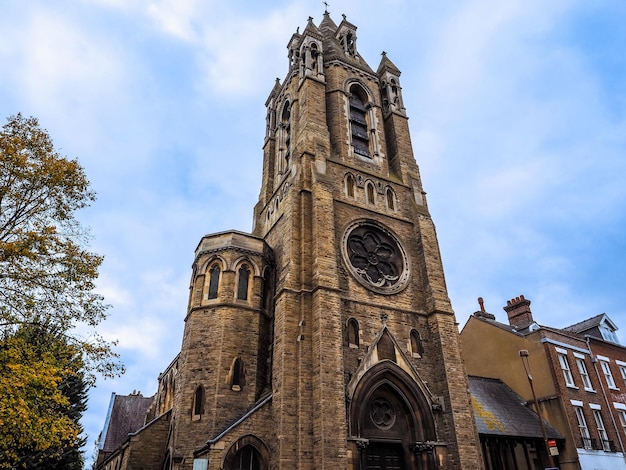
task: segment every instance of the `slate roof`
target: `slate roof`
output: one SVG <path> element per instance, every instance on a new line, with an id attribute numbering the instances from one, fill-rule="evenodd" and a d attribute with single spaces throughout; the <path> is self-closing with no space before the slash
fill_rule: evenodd
<path id="1" fill-rule="evenodd" d="M 113 392 L 108 413 L 103 431 L 102 441 L 100 449 L 105 452 L 113 452 L 126 440 L 129 434 L 138 431 L 145 423 L 146 413 L 153 400 L 153 397 L 144 397 L 140 394 L 125 395 L 117 395 Z"/>
<path id="2" fill-rule="evenodd" d="M 508 324 L 497 321 L 493 314 L 477 311 L 479 312 L 474 312 L 473 317 L 503 330 L 521 337 L 524 337 L 539 330 L 549 331 L 574 338 L 582 339 L 579 333 L 574 330 L 570 329 L 572 327 L 561 328 L 557 328 L 539 324 L 535 322 L 531 323 L 527 328 L 517 328 Z"/>
<path id="3" fill-rule="evenodd" d="M 340 60 L 368 73 L 374 74 L 374 72 L 357 50 L 355 58 L 345 54 L 335 34 L 342 25 L 354 26 L 344 19 L 338 27 L 331 18 L 329 14 L 326 12 L 322 21 L 317 31 L 323 35 L 324 60 L 325 64 L 334 60 Z M 356 26 L 352 28 L 356 31 Z"/>
<path id="4" fill-rule="evenodd" d="M 605 319 L 609 321 L 612 324 L 606 315 L 603 313 L 590 318 L 566 327 L 565 326 L 564 330 L 578 333 L 583 333 L 587 331 L 600 326 Z"/>
<path id="5" fill-rule="evenodd" d="M 537 438 L 542 439 L 542 433 L 536 413 L 525 405 L 525 401 L 501 380 L 483 377 L 469 376 L 469 385 L 475 419 L 479 434 L 494 436 L 514 437 Z M 563 435 L 549 423 L 544 420 L 546 431 L 549 438 L 556 439 L 564 439 Z"/>

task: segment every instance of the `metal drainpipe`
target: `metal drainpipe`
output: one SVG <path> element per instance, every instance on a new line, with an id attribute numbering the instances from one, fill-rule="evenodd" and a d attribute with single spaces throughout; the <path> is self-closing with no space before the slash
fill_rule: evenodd
<path id="1" fill-rule="evenodd" d="M 622 441 L 618 427 L 613 414 L 612 408 L 605 390 L 602 379 L 598 371 L 597 364 L 597 360 L 595 356 L 592 351 L 590 343 L 590 339 L 589 335 L 585 335 L 587 347 L 590 353 L 592 362 L 597 376 L 598 377 L 603 396 L 609 412 L 609 415 L 618 439 L 623 457 L 626 461 L 626 454 L 624 449 L 624 445 Z"/>

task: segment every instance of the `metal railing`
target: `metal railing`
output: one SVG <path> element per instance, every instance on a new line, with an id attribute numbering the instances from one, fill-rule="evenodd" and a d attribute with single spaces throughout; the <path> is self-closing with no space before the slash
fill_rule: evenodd
<path id="1" fill-rule="evenodd" d="M 608 452 L 617 452 L 614 442 L 615 441 L 609 440 L 591 438 L 583 437 L 582 436 L 581 441 L 582 446 L 581 447 L 587 450 L 600 450 Z"/>

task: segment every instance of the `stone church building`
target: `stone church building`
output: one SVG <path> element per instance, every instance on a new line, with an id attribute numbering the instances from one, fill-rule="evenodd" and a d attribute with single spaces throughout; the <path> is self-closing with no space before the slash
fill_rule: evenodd
<path id="1" fill-rule="evenodd" d="M 398 69 L 384 53 L 377 69 L 372 69 L 358 51 L 356 26 L 344 19 L 337 25 L 327 12 L 317 27 L 312 20 L 288 41 L 289 70 L 283 81 L 277 80 L 268 96 L 262 182 L 251 234 L 231 231 L 204 236 L 195 250 L 181 352 L 160 375 L 156 395 L 150 399 L 137 395 L 113 397 L 102 436 L 95 469 L 233 470 L 306 469 L 480 469 L 482 462 L 459 345 L 458 329 L 447 292 L 435 229 L 412 148 Z"/>

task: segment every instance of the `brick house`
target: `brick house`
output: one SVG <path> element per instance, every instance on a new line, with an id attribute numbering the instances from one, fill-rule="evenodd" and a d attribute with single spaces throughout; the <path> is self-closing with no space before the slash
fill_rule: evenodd
<path id="1" fill-rule="evenodd" d="M 375 71 L 358 52 L 356 27 L 344 18 L 338 26 L 327 12 L 317 27 L 312 20 L 288 42 L 288 72 L 283 82 L 277 80 L 268 97 L 262 182 L 251 234 L 235 231 L 206 235 L 198 244 L 193 262 L 188 305 L 180 354 L 159 377 L 158 389 L 143 426 L 129 434 L 123 446 L 103 454 L 95 467 L 99 470 L 154 468 L 167 470 L 366 469 L 477 469 L 483 466 L 460 349 L 458 329 L 447 292 L 436 234 L 412 148 L 398 69 L 384 53 Z M 146 452 L 161 458 L 139 463 Z M 116 422 L 109 422 L 108 430 L 116 430 Z"/>
<path id="2" fill-rule="evenodd" d="M 482 309 L 470 316 L 461 333 L 461 341 L 466 368 L 469 374 L 500 379 L 524 399 L 530 405 L 534 405 L 528 378 L 519 354 L 520 350 L 528 350 L 531 373 L 541 415 L 565 437 L 559 446 L 559 454 L 555 459 L 560 469 L 626 469 L 624 447 L 624 429 L 619 418 L 626 419 L 626 409 L 614 378 L 621 378 L 620 363 L 625 365 L 623 372 L 626 377 L 626 349 L 615 342 L 604 340 L 593 319 L 561 329 L 538 324 L 534 319 L 530 307 L 530 301 L 521 296 L 508 301 L 505 307 L 509 323 L 497 322 L 494 315 Z M 602 325 L 614 341 L 616 327 L 604 314 Z"/>

